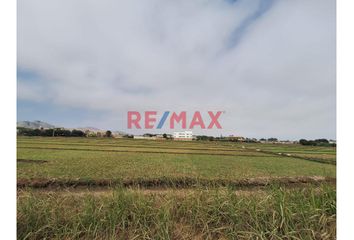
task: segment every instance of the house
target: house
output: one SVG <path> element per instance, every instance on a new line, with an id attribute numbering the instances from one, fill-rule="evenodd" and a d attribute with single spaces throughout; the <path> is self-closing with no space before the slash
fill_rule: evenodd
<path id="1" fill-rule="evenodd" d="M 188 141 L 193 140 L 193 135 L 192 131 L 184 131 L 180 132 L 174 132 L 173 135 L 173 139 L 176 140 L 186 140 Z"/>

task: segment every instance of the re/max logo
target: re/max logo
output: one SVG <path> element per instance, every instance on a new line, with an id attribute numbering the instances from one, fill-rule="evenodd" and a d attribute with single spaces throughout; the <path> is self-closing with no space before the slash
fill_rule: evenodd
<path id="1" fill-rule="evenodd" d="M 187 123 L 187 111 L 182 111 L 177 113 L 175 112 L 170 113 L 170 111 L 165 111 L 162 115 L 160 119 L 157 119 L 157 111 L 145 111 L 143 115 L 144 119 L 142 119 L 142 114 L 137 111 L 128 111 L 127 115 L 128 121 L 128 129 L 132 129 L 134 127 L 137 129 L 141 129 L 142 123 L 145 129 L 154 129 L 152 128 L 161 129 L 165 124 L 167 120 L 170 129 L 174 129 L 177 124 L 183 129 L 186 129 L 188 125 L 188 129 L 192 129 L 199 126 L 202 129 L 210 129 L 214 128 L 223 129 L 218 119 L 224 111 L 218 111 L 214 113 L 213 111 L 207 111 L 208 115 L 208 120 L 209 121 L 205 122 L 200 112 L 196 110 L 192 115 L 191 121 Z"/>

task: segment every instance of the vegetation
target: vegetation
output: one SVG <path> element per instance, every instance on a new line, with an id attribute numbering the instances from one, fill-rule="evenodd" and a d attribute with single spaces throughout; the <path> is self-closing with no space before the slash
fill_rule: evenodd
<path id="1" fill-rule="evenodd" d="M 91 179 L 156 179 L 163 178 L 182 179 L 186 178 L 201 179 L 212 179 L 235 180 L 256 177 L 307 176 L 335 176 L 335 166 L 320 163 L 307 160 L 258 152 L 252 149 L 243 149 L 241 144 L 225 146 L 187 142 L 123 140 L 108 140 L 80 139 L 81 143 L 74 139 L 55 139 L 45 142 L 31 138 L 30 141 L 23 139 L 19 139 L 17 157 L 20 159 L 45 160 L 49 163 L 40 165 L 18 162 L 18 179 L 39 178 L 49 178 L 74 179 L 78 178 Z"/>
<path id="2" fill-rule="evenodd" d="M 300 139 L 299 142 L 300 144 L 308 146 L 330 146 L 335 147 L 336 145 L 335 143 L 331 143 L 326 139 L 320 139 L 312 140 Z"/>
<path id="3" fill-rule="evenodd" d="M 269 144 L 211 141 L 160 141 L 106 138 L 26 137 L 18 137 L 17 146 L 18 210 L 18 239 L 335 239 L 336 209 L 336 194 L 335 186 L 336 168 L 335 164 L 336 148 L 321 146 L 306 146 L 298 144 Z"/>
<path id="4" fill-rule="evenodd" d="M 105 136 L 108 137 L 112 137 L 112 133 L 109 129 L 108 132 L 107 130 Z"/>
<path id="5" fill-rule="evenodd" d="M 279 140 L 276 138 L 268 138 L 268 141 L 271 142 L 277 142 Z"/>
<path id="6" fill-rule="evenodd" d="M 70 130 L 58 128 L 48 129 L 35 129 L 20 127 L 18 127 L 17 130 L 17 135 L 20 136 L 38 136 L 57 137 L 83 137 L 87 135 L 82 131 L 80 130 Z"/>
<path id="7" fill-rule="evenodd" d="M 335 189 L 329 185 L 315 188 L 285 190 L 274 186 L 266 191 L 261 191 L 251 194 L 236 194 L 232 189 L 200 190 L 182 192 L 175 190 L 147 194 L 140 190 L 132 190 L 118 189 L 97 194 L 87 193 L 70 195 L 56 192 L 48 193 L 20 193 L 18 199 L 18 230 L 20 239 L 79 239 L 208 239 L 335 239 L 336 209 L 336 198 Z"/>

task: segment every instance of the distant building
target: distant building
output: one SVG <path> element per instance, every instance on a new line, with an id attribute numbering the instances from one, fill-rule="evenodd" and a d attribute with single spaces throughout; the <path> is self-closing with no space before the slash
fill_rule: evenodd
<path id="1" fill-rule="evenodd" d="M 176 140 L 193 140 L 193 135 L 192 131 L 185 131 L 181 132 L 174 132 L 173 135 L 173 139 Z"/>
<path id="2" fill-rule="evenodd" d="M 135 139 L 139 139 L 152 140 L 156 140 L 156 136 L 147 136 L 143 135 L 145 136 L 138 135 L 134 135 L 133 138 Z"/>
<path id="3" fill-rule="evenodd" d="M 123 138 L 124 135 L 118 132 L 112 132 L 112 137 L 115 138 Z"/>

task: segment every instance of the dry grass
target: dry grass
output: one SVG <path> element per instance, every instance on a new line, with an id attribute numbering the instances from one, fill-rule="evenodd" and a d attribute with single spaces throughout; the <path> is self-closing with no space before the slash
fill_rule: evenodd
<path id="1" fill-rule="evenodd" d="M 18 231 L 20 239 L 176 239 L 335 239 L 336 205 L 335 188 L 330 186 L 323 186 L 319 188 L 310 188 L 285 190 L 277 187 L 267 189 L 260 194 L 237 194 L 232 190 L 223 188 L 216 189 L 187 191 L 183 196 L 172 191 L 168 191 L 163 194 L 147 194 L 143 192 L 123 189 L 117 189 L 108 194 L 65 194 L 34 192 L 27 192 L 18 197 Z"/>

